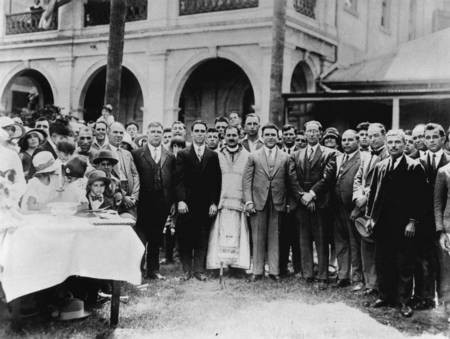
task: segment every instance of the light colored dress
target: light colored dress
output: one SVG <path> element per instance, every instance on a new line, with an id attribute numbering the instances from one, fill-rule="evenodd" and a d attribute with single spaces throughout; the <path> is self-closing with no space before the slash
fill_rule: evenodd
<path id="1" fill-rule="evenodd" d="M 207 258 L 207 269 L 219 269 L 222 263 L 224 267 L 228 266 L 245 269 L 249 269 L 250 265 L 250 254 L 249 231 L 247 223 L 247 219 L 244 210 L 244 198 L 242 188 L 242 178 L 249 154 L 246 150 L 242 148 L 232 157 L 231 153 L 225 148 L 219 152 L 219 159 L 222 175 L 222 182 L 221 195 L 218 208 L 218 213 L 210 234 Z"/>
<path id="2" fill-rule="evenodd" d="M 22 211 L 29 211 L 27 202 L 30 197 L 35 198 L 37 202 L 45 206 L 47 204 L 54 201 L 58 201 L 59 196 L 59 192 L 57 190 L 59 187 L 59 179 L 58 175 L 50 175 L 50 184 L 48 185 L 43 184 L 38 178 L 34 177 L 30 179 L 27 185 L 25 193 L 22 198 L 21 207 Z"/>

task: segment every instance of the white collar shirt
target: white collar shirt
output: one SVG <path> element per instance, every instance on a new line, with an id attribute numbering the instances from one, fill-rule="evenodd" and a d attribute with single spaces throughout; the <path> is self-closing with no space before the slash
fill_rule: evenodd
<path id="1" fill-rule="evenodd" d="M 273 160 L 275 158 L 276 154 L 276 146 L 272 148 L 271 149 L 265 146 L 264 145 L 264 150 L 268 159 Z"/>
<path id="2" fill-rule="evenodd" d="M 156 164 L 157 163 L 160 161 L 162 149 L 161 145 L 157 146 L 156 147 L 150 144 L 147 144 L 152 157 Z"/>
<path id="3" fill-rule="evenodd" d="M 194 144 L 193 144 L 195 152 L 199 158 L 203 158 L 203 157 L 205 150 L 206 145 L 205 144 L 199 145 L 201 146 Z"/>
<path id="4" fill-rule="evenodd" d="M 438 150 L 440 151 L 434 152 L 433 152 L 429 150 L 426 153 L 427 158 L 428 156 L 430 163 L 432 160 L 434 155 L 435 159 L 435 166 L 437 167 L 441 160 L 442 156 L 444 152 L 443 149 Z"/>

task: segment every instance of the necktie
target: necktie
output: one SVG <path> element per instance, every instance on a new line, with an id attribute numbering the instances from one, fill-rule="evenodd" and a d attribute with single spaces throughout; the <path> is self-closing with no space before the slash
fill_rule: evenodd
<path id="1" fill-rule="evenodd" d="M 377 150 L 371 150 L 371 154 L 377 156 L 379 156 L 383 148 L 381 148 Z"/>
<path id="2" fill-rule="evenodd" d="M 311 161 L 313 160 L 314 154 L 314 150 L 311 146 L 309 149 L 309 151 L 308 160 Z"/>
<path id="3" fill-rule="evenodd" d="M 153 154 L 154 156 L 153 158 L 156 164 L 157 163 L 159 162 L 159 150 L 158 148 L 154 148 Z"/>
<path id="4" fill-rule="evenodd" d="M 431 164 L 433 169 L 435 170 L 436 168 L 436 155 L 434 152 L 432 155 L 432 162 Z"/>
<path id="5" fill-rule="evenodd" d="M 268 160 L 269 169 L 271 172 L 274 166 L 274 151 L 273 149 L 269 149 Z"/>
<path id="6" fill-rule="evenodd" d="M 201 148 L 198 148 L 197 151 L 197 156 L 200 162 L 202 161 L 202 157 Z"/>
<path id="7" fill-rule="evenodd" d="M 344 164 L 346 164 L 347 160 L 348 162 L 349 155 L 347 154 L 345 154 L 344 157 L 341 168 Z"/>
<path id="8" fill-rule="evenodd" d="M 287 148 L 287 152 L 290 156 L 291 152 L 291 148 Z"/>
<path id="9" fill-rule="evenodd" d="M 103 196 L 91 196 L 91 200 L 94 201 L 103 201 Z"/>

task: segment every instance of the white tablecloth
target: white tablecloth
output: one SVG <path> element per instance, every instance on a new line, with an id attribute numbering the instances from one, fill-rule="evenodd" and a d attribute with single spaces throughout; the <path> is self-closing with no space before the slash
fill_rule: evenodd
<path id="1" fill-rule="evenodd" d="M 135 284 L 141 284 L 140 262 L 144 252 L 144 247 L 132 228 L 128 226 L 93 226 L 87 218 L 73 216 L 64 218 L 47 215 L 26 215 L 24 224 L 12 233 L 8 233 L 0 245 L 0 264 L 3 268 L 0 279 L 8 302 L 24 295 L 54 286 L 62 282 L 68 277 L 74 275 L 102 279 L 125 281 Z"/>

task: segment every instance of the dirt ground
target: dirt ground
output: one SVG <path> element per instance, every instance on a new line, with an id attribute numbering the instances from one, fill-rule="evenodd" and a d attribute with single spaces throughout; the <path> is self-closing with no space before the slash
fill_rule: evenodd
<path id="1" fill-rule="evenodd" d="M 358 296 L 347 289 L 329 289 L 321 292 L 292 277 L 277 283 L 267 279 L 254 283 L 249 283 L 242 279 L 226 277 L 225 286 L 222 290 L 217 279 L 201 282 L 194 280 L 182 282 L 177 279 L 180 273 L 178 265 L 164 266 L 162 272 L 169 276 L 166 281 L 157 282 L 151 281 L 147 290 L 140 290 L 128 285 L 124 287 L 124 293 L 130 296 L 129 303 L 121 304 L 120 323 L 116 329 L 112 330 L 108 327 L 109 303 L 104 305 L 85 320 L 68 322 L 44 321 L 40 318 L 27 320 L 22 335 L 10 331 L 8 318 L 4 306 L 0 311 L 0 338 L 13 338 L 23 336 L 34 338 L 215 338 L 414 338 L 450 338 L 450 332 L 441 308 L 430 311 L 416 312 L 411 319 L 403 319 L 395 309 L 371 309 L 364 306 L 374 299 Z"/>

